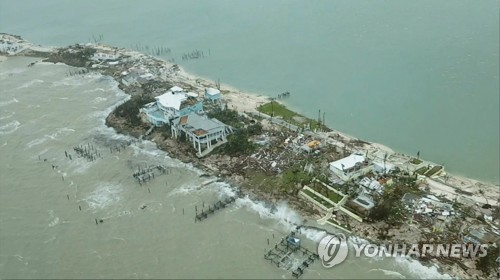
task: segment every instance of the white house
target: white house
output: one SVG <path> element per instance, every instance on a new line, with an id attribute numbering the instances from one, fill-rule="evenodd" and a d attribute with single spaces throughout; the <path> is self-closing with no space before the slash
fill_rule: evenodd
<path id="1" fill-rule="evenodd" d="M 193 147 L 198 151 L 197 155 L 201 157 L 207 154 L 215 147 L 224 144 L 227 140 L 226 136 L 232 132 L 232 128 L 219 121 L 216 119 L 210 119 L 205 116 L 201 116 L 195 113 L 194 113 L 177 118 L 172 121 L 171 130 L 173 137 L 178 138 L 183 132 L 189 141 L 193 143 Z"/>
<path id="2" fill-rule="evenodd" d="M 109 50 L 99 50 L 94 53 L 93 58 L 95 60 L 115 60 L 119 58 L 120 56 L 120 54 L 118 52 Z"/>
<path id="3" fill-rule="evenodd" d="M 218 89 L 211 88 L 207 88 L 206 90 L 205 88 L 205 99 L 208 99 L 212 101 L 216 101 L 220 99 L 221 93 Z"/>
<path id="4" fill-rule="evenodd" d="M 345 181 L 356 178 L 367 173 L 371 170 L 371 165 L 369 165 L 364 156 L 357 154 L 352 154 L 349 156 L 341 159 L 330 163 L 330 170 L 341 179 Z"/>
<path id="5" fill-rule="evenodd" d="M 170 121 L 176 118 L 194 113 L 198 113 L 203 111 L 202 102 L 184 92 L 182 88 L 174 86 L 165 93 L 159 96 L 155 97 L 156 101 L 146 104 L 140 111 L 145 113 L 151 123 L 156 126 L 161 126 L 170 123 Z"/>

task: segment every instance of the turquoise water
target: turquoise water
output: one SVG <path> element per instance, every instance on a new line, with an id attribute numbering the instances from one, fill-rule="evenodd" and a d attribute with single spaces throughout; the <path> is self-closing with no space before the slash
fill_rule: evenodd
<path id="1" fill-rule="evenodd" d="M 173 52 L 164 58 L 173 59 L 189 71 L 252 92 L 272 96 L 288 90 L 293 94 L 285 102 L 292 108 L 314 118 L 319 110 L 326 113 L 327 125 L 362 139 L 383 143 L 403 153 L 416 154 L 418 150 L 423 158 L 445 165 L 448 171 L 498 183 L 500 166 L 499 76 L 499 5 L 498 1 L 294 1 L 218 1 L 105 1 L 64 2 L 60 1 L 0 1 L 0 31 L 17 34 L 36 43 L 61 46 L 89 40 L 102 34 L 104 43 L 135 48 L 136 44 L 170 47 Z M 181 54 L 198 49 L 211 55 L 203 59 L 182 61 Z"/>

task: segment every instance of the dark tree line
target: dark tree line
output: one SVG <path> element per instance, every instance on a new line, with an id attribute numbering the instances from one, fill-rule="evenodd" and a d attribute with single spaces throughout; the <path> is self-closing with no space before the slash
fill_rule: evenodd
<path id="1" fill-rule="evenodd" d="M 146 104 L 154 101 L 154 98 L 147 96 L 135 96 L 130 99 L 117 107 L 114 111 L 114 114 L 118 117 L 125 118 L 131 125 L 136 126 L 141 125 L 141 120 L 139 116 L 139 109 L 143 107 Z"/>

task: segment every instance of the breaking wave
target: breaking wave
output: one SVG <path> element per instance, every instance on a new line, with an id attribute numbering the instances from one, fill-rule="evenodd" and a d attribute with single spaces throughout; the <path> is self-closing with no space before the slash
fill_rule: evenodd
<path id="1" fill-rule="evenodd" d="M 406 279 L 406 277 L 400 273 L 395 271 L 378 268 L 379 269 L 371 269 L 367 272 L 381 272 L 386 276 L 388 276 L 392 278 L 393 279 Z"/>
<path id="2" fill-rule="evenodd" d="M 33 79 L 35 80 L 30 80 L 32 81 L 27 82 L 16 88 L 17 89 L 27 88 L 30 87 L 35 84 L 40 83 L 44 83 L 44 81 L 39 79 Z"/>
<path id="3" fill-rule="evenodd" d="M 121 195 L 120 195 L 124 188 L 119 184 L 103 183 L 98 185 L 94 191 L 87 196 L 84 200 L 88 205 L 92 209 L 103 209 L 108 207 L 116 203 L 121 200 Z"/>
<path id="4" fill-rule="evenodd" d="M 19 101 L 15 98 L 10 99 L 12 100 L 5 101 L 1 101 L 0 103 L 0 107 L 3 107 L 13 103 L 18 103 Z"/>
<path id="5" fill-rule="evenodd" d="M 26 144 L 27 148 L 31 148 L 32 147 L 43 143 L 50 139 L 52 140 L 56 140 L 58 136 L 62 135 L 60 134 L 67 135 L 75 131 L 74 129 L 64 127 L 58 129 L 53 133 L 49 135 L 44 135 L 44 137 L 35 139 L 31 141 Z"/>
<path id="6" fill-rule="evenodd" d="M 13 121 L 8 123 L 4 125 L 0 126 L 0 135 L 10 134 L 14 132 L 19 128 L 21 124 L 16 120 Z"/>
<path id="7" fill-rule="evenodd" d="M 415 260 L 404 258 L 395 258 L 395 262 L 396 262 L 398 266 L 408 271 L 412 275 L 417 275 L 421 279 L 453 279 L 449 274 L 443 274 L 438 271 L 438 266 L 436 265 L 428 267 Z"/>
<path id="8" fill-rule="evenodd" d="M 2 120 L 10 118 L 14 115 L 15 115 L 15 112 L 12 112 L 11 114 L 3 116 L 0 117 L 0 120 Z"/>

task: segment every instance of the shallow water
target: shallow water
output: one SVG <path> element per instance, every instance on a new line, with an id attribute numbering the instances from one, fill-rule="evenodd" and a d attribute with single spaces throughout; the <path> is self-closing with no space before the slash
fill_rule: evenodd
<path id="1" fill-rule="evenodd" d="M 164 47 L 172 50 L 162 58 L 172 59 L 192 72 L 244 90 L 275 97 L 281 92 L 290 91 L 292 96 L 284 102 L 292 108 L 316 119 L 320 110 L 331 127 L 363 139 L 382 143 L 402 152 L 414 155 L 419 151 L 421 156 L 438 164 L 445 164 L 447 171 L 498 183 L 500 166 L 499 57 L 499 3 L 495 0 L 477 1 L 467 0 L 441 1 L 425 0 L 408 2 L 395 0 L 375 1 L 252 1 L 219 0 L 207 1 L 153 1 L 126 3 L 119 1 L 21 1 L 0 2 L 0 31 L 18 34 L 36 43 L 61 46 L 92 41 L 101 35 L 105 43 L 128 48 Z M 197 50 L 203 52 L 206 58 L 182 61 L 182 55 Z"/>
<path id="2" fill-rule="evenodd" d="M 195 205 L 200 212 L 202 207 L 235 193 L 226 183 L 215 183 L 199 187 L 211 178 L 200 177 L 201 171 L 171 158 L 165 153 L 156 149 L 153 142 L 133 142 L 131 138 L 119 135 L 104 125 L 104 118 L 112 108 L 127 98 L 118 88 L 115 81 L 99 75 L 65 76 L 70 68 L 64 65 L 38 64 L 30 68 L 26 67 L 33 58 L 10 58 L 0 64 L 0 129 L 0 277 L 6 278 L 291 278 L 291 272 L 275 267 L 263 259 L 268 237 L 272 244 L 295 227 L 288 222 L 300 223 L 303 219 L 281 202 L 272 210 L 263 203 L 244 198 L 200 223 L 194 223 Z M 438 277 L 437 269 L 422 267 L 419 263 L 389 259 L 350 259 L 334 269 L 324 269 L 318 261 L 306 271 L 305 278 L 397 278 Z M 147 164 L 153 166 L 160 164 L 168 167 L 168 172 L 140 187 L 131 174 Z M 102 158 L 92 161 L 77 157 L 73 149 L 76 145 L 98 150 Z M 305 247 L 315 251 L 315 244 L 325 233 L 309 229 L 301 234 Z M 95 218 L 104 221 L 96 226 Z M 65 151 L 72 155 L 72 160 L 66 157 Z M 113 150 L 120 146 L 122 151 Z"/>

